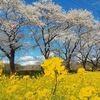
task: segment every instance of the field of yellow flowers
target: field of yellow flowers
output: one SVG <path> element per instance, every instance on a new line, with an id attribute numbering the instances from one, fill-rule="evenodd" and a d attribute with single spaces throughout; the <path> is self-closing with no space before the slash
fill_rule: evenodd
<path id="1" fill-rule="evenodd" d="M 2 69 L 0 69 L 0 96 L 0 100 L 100 100 L 100 72 L 88 72 L 86 71 L 82 68 L 80 68 L 76 74 L 71 74 L 67 72 L 62 64 L 63 60 L 57 57 L 53 57 L 55 58 L 51 58 L 45 61 L 44 62 L 41 66 L 42 66 L 44 70 L 44 74 L 37 77 L 31 76 L 31 77 L 27 75 L 28 76 L 22 76 L 12 75 L 8 77 L 4 75 L 1 74 L 2 73 Z"/>

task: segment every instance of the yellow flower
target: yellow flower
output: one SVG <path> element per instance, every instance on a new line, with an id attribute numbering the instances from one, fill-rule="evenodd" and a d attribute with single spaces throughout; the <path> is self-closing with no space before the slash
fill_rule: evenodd
<path id="1" fill-rule="evenodd" d="M 31 78 L 30 77 L 29 75 L 28 75 L 26 75 L 22 78 L 26 80 Z"/>
<path id="2" fill-rule="evenodd" d="M 44 61 L 44 63 L 40 65 L 43 67 L 45 75 L 48 76 L 52 76 L 52 77 L 56 75 L 54 74 L 58 75 L 65 74 L 63 75 L 67 74 L 67 72 L 65 68 L 62 64 L 63 60 L 61 58 L 57 57 L 52 57 L 54 58 L 50 58 Z"/>
<path id="3" fill-rule="evenodd" d="M 14 80 L 15 79 L 15 75 L 14 74 L 10 76 L 10 80 Z"/>
<path id="4" fill-rule="evenodd" d="M 75 96 L 70 96 L 68 100 L 77 100 Z"/>
<path id="5" fill-rule="evenodd" d="M 16 85 L 12 85 L 14 86 L 8 86 L 10 87 L 6 88 L 6 92 L 8 95 L 12 95 L 12 93 L 16 92 L 19 88 L 18 87 L 20 86 Z"/>
<path id="6" fill-rule="evenodd" d="M 34 97 L 33 92 L 29 91 L 25 94 L 25 98 L 28 100 L 34 100 Z"/>
<path id="7" fill-rule="evenodd" d="M 18 95 L 17 100 L 23 100 L 23 96 L 19 96 Z"/>
<path id="8" fill-rule="evenodd" d="M 39 90 L 37 91 L 38 97 L 41 98 L 43 97 L 48 98 L 50 95 L 50 90 L 49 90 L 45 88 L 41 90 Z"/>
<path id="9" fill-rule="evenodd" d="M 0 76 L 2 73 L 4 65 L 3 61 L 0 61 Z"/>
<path id="10" fill-rule="evenodd" d="M 93 100 L 100 100 L 100 97 L 96 96 L 91 99 Z"/>
<path id="11" fill-rule="evenodd" d="M 90 98 L 95 95 L 96 95 L 96 91 L 94 87 L 90 86 L 86 87 L 83 87 L 80 91 L 79 95 L 80 99 L 89 98 Z"/>
<path id="12" fill-rule="evenodd" d="M 84 68 L 79 68 L 77 72 L 79 74 L 84 74 L 86 72 Z"/>

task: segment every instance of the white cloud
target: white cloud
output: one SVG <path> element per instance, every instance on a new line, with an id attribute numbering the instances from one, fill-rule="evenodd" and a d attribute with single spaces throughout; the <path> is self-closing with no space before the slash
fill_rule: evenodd
<path id="1" fill-rule="evenodd" d="M 43 60 L 40 60 L 43 59 L 42 56 L 41 57 L 35 57 L 35 58 L 31 56 L 24 56 L 19 58 L 19 61 L 22 66 L 27 66 L 27 65 L 37 65 L 40 64 Z M 40 59 L 41 58 L 41 59 Z"/>
<path id="2" fill-rule="evenodd" d="M 28 61 L 26 62 L 22 62 L 21 65 L 23 66 L 32 65 L 36 65 L 41 63 L 37 61 Z"/>
<path id="3" fill-rule="evenodd" d="M 2 59 L 3 63 L 8 64 L 9 63 L 9 59 L 8 61 L 7 57 L 5 57 Z"/>
<path id="4" fill-rule="evenodd" d="M 9 60 L 3 60 L 4 65 L 5 64 L 8 64 L 9 62 Z"/>
<path id="5" fill-rule="evenodd" d="M 39 56 L 35 56 L 37 57 L 29 56 L 23 56 L 18 58 L 20 59 L 16 59 L 16 63 L 17 63 L 23 66 L 32 65 L 37 65 L 42 63 L 45 59 L 43 55 Z M 4 58 L 3 61 L 5 63 L 9 63 L 9 60 L 6 58 Z M 50 57 L 53 57 L 54 55 L 54 53 L 52 51 L 50 54 Z"/>
<path id="6" fill-rule="evenodd" d="M 31 56 L 22 56 L 24 57 L 20 57 L 19 60 L 20 61 L 31 61 L 36 60 Z"/>

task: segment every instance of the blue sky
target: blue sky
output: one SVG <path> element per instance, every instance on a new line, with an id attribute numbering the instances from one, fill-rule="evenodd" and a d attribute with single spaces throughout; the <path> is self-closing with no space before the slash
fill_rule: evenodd
<path id="1" fill-rule="evenodd" d="M 95 19 L 100 20 L 100 0 L 53 0 L 54 3 L 55 1 L 55 3 L 60 5 L 61 7 L 62 5 L 62 8 L 68 11 L 68 10 L 73 9 L 86 9 L 92 12 L 95 17 Z M 35 49 L 34 52 L 31 52 L 32 57 L 33 56 L 37 56 L 35 55 L 39 56 L 40 54 L 39 50 L 37 49 Z M 31 4 L 33 2 L 38 1 L 36 0 L 25 0 L 27 4 L 28 3 Z"/>
<path id="2" fill-rule="evenodd" d="M 86 9 L 92 12 L 94 13 L 92 14 L 96 17 L 95 18 L 100 20 L 100 0 L 53 0 L 53 2 L 55 2 L 57 4 L 61 5 L 63 9 L 67 10 L 74 9 Z M 38 1 L 36 0 L 25 0 L 26 2 L 30 4 L 35 1 Z"/>
<path id="3" fill-rule="evenodd" d="M 67 11 L 71 9 L 86 9 L 92 12 L 95 17 L 95 19 L 100 20 L 100 0 L 53 0 L 53 2 L 56 2 L 54 3 L 61 5 L 59 6 L 63 6 L 61 7 Z M 26 59 L 27 62 L 27 58 L 30 59 L 28 58 L 33 59 L 32 57 L 42 57 L 40 52 L 39 49 L 35 49 L 33 50 L 27 50 L 27 52 L 23 52 L 22 54 L 22 51 L 20 55 L 19 51 L 16 55 L 18 56 L 16 56 L 16 60 L 19 60 L 20 57 L 23 57 L 20 59 L 24 59 L 22 58 Z M 34 2 L 38 0 L 25 0 L 27 4 L 32 4 L 30 3 Z M 28 62 L 31 63 L 33 64 L 35 62 L 31 61 L 33 62 Z"/>
<path id="4" fill-rule="evenodd" d="M 95 17 L 95 19 L 100 20 L 100 0 L 53 0 L 53 2 L 56 2 L 54 3 L 61 5 L 59 6 L 63 6 L 61 7 L 67 11 L 71 9 L 86 9 L 92 12 Z M 30 58 L 35 57 L 39 57 L 40 56 L 41 58 L 41 54 L 39 50 L 40 49 L 35 49 L 33 50 L 27 50 L 27 52 L 25 52 L 21 53 L 23 52 L 19 53 L 19 51 L 16 55 L 18 56 L 16 56 L 16 60 L 19 60 L 20 57 L 23 57 L 25 60 L 25 57 L 28 58 L 32 59 Z M 30 3 L 34 2 L 38 0 L 25 0 L 27 4 L 32 4 Z M 33 61 L 32 63 L 34 63 Z"/>
<path id="5" fill-rule="evenodd" d="M 61 7 L 62 5 L 62 8 L 68 11 L 68 10 L 73 9 L 86 9 L 92 12 L 95 17 L 95 19 L 100 20 L 100 0 L 53 0 L 54 3 L 55 1 L 55 3 L 60 5 Z M 32 50 L 26 53 L 26 55 L 30 54 L 30 55 L 35 57 L 36 56 L 42 55 L 41 54 L 38 49 L 33 50 L 35 51 Z M 25 3 L 31 4 L 33 2 L 38 1 L 36 0 L 24 0 L 27 2 Z"/>

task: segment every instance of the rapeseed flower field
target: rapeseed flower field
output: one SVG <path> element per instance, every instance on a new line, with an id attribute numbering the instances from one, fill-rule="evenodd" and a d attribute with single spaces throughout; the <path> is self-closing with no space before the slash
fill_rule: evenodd
<path id="1" fill-rule="evenodd" d="M 2 69 L 0 69 L 0 96 L 0 100 L 100 100 L 100 72 L 88 72 L 86 71 L 82 68 L 78 70 L 76 74 L 74 74 L 68 73 L 62 64 L 63 60 L 57 57 L 53 57 L 55 58 L 49 58 L 47 61 L 46 59 L 42 65 L 41 65 L 44 70 L 44 74 L 37 77 L 31 76 L 25 75 L 27 76 L 20 76 L 16 75 L 6 76 L 2 74 Z M 2 67 L 2 64 L 0 64 L 0 68 Z"/>

